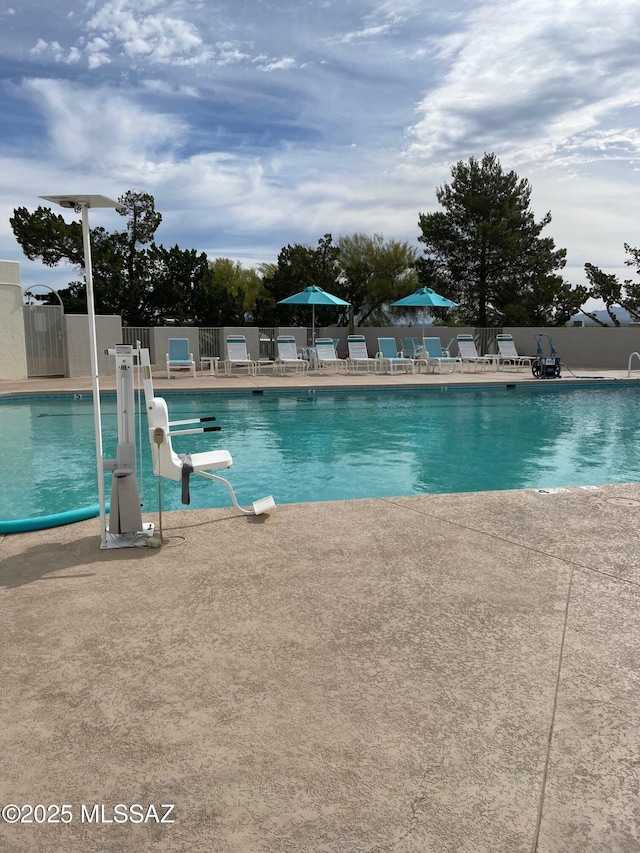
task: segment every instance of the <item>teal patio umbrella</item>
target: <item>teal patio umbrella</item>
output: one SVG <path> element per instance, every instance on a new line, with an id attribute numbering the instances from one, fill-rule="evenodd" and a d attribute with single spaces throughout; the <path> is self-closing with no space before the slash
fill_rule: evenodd
<path id="1" fill-rule="evenodd" d="M 299 304 L 297 305 L 310 304 L 312 307 L 312 340 L 314 340 L 315 330 L 315 305 L 327 306 L 331 305 L 336 306 L 348 306 L 350 303 L 342 299 L 327 292 L 317 285 L 312 285 L 299 292 L 278 302 L 278 304 Z"/>
<path id="2" fill-rule="evenodd" d="M 447 298 L 440 295 L 430 288 L 425 286 L 405 297 L 392 303 L 392 306 L 403 307 L 437 307 L 450 308 L 457 307 L 458 304 Z M 423 324 L 423 338 L 424 336 L 424 322 Z"/>

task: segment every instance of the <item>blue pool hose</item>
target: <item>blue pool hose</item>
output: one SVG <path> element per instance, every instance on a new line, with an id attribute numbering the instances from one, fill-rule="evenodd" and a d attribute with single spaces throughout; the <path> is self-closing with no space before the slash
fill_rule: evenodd
<path id="1" fill-rule="evenodd" d="M 98 503 L 86 507 L 45 516 L 15 520 L 0 521 L 0 534 L 11 534 L 46 529 L 69 524 L 89 519 L 98 516 L 100 511 Z M 110 504 L 106 503 L 106 513 L 110 510 Z"/>

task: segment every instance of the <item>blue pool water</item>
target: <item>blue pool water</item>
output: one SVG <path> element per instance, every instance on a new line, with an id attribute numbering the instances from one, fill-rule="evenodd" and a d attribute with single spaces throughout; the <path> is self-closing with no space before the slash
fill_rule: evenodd
<path id="1" fill-rule="evenodd" d="M 214 414 L 223 432 L 173 439 L 177 452 L 195 452 L 217 447 L 229 449 L 235 464 L 227 473 L 242 504 L 272 493 L 277 503 L 571 485 L 587 485 L 640 480 L 638 404 L 640 389 L 622 383 L 615 387 L 605 384 L 472 389 L 275 393 L 247 395 L 167 395 L 171 420 Z M 0 520 L 30 518 L 80 508 L 97 502 L 92 402 L 89 394 L 80 399 L 64 398 L 3 402 L 0 406 Z M 226 488 L 192 476 L 191 508 L 230 505 Z M 146 512 L 157 510 L 157 488 L 152 472 L 145 417 L 142 436 L 143 457 L 141 494 Z M 102 403 L 104 456 L 115 456 L 117 433 L 115 397 L 105 397 Z M 163 481 L 163 508 L 181 509 L 179 483 Z M 105 477 L 107 500 L 111 480 Z"/>

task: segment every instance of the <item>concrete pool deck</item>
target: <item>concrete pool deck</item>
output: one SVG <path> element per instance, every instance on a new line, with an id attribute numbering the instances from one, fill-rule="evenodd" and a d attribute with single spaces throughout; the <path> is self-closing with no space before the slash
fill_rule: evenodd
<path id="1" fill-rule="evenodd" d="M 100 551 L 97 518 L 66 527 L 0 538 L 1 710 L 0 804 L 68 804 L 69 824 L 0 824 L 0 849 L 9 853 L 64 851 L 70 853 L 256 853 L 264 851 L 468 853 L 595 853 L 640 850 L 640 632 L 637 627 L 640 598 L 640 483 L 537 492 L 530 490 L 286 505 L 264 518 L 240 517 L 232 508 L 165 513 L 163 548 Z M 295 377 L 160 379 L 156 389 L 296 386 Z M 0 392 L 90 390 L 90 379 L 0 383 Z M 114 804 L 144 805 L 145 823 L 114 822 Z M 525 381 L 525 373 L 463 374 L 463 382 Z M 361 377 L 357 383 L 432 382 L 434 377 Z M 575 373 L 626 379 L 626 371 L 581 371 Z M 318 377 L 317 385 L 352 383 L 353 377 Z"/>

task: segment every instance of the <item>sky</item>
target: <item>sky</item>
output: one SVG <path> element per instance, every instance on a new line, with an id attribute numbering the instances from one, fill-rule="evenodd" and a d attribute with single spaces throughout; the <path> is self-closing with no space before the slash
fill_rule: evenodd
<path id="1" fill-rule="evenodd" d="M 449 181 L 454 163 L 491 152 L 532 186 L 532 208 L 538 220 L 550 211 L 553 222 L 542 232 L 567 252 L 566 280 L 585 284 L 584 265 L 587 261 L 627 279 L 634 274 L 625 264 L 624 242 L 640 247 L 640 2 L 627 0 L 285 0 L 0 0 L 0 259 L 20 261 L 23 286 L 63 287 L 76 277 L 70 268 L 51 269 L 25 259 L 8 222 L 16 206 L 36 210 L 42 195 L 88 193 L 117 198 L 128 190 L 150 193 L 164 219 L 155 237 L 160 243 L 240 261 L 245 267 L 275 261 L 281 248 L 294 242 L 314 246 L 323 235 L 379 234 L 418 247 L 418 214 L 437 210 L 436 189 Z M 119 231 L 125 223 L 115 211 L 94 209 L 90 223 Z"/>

